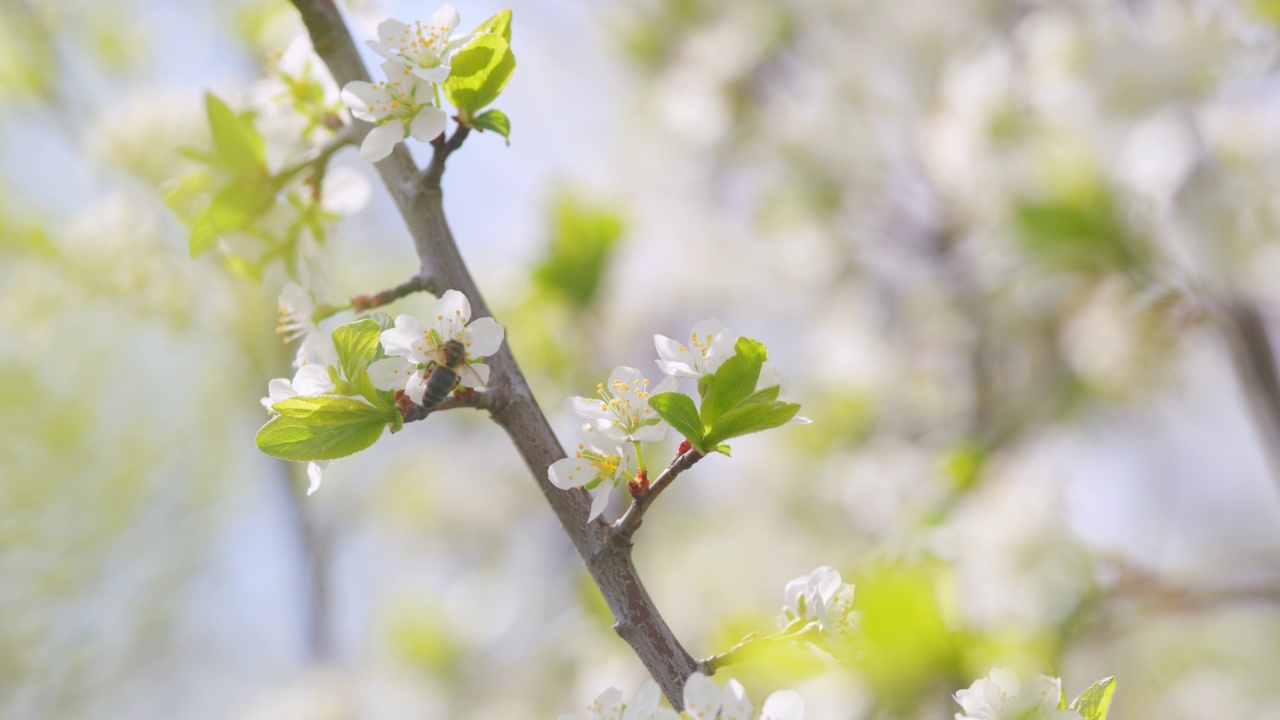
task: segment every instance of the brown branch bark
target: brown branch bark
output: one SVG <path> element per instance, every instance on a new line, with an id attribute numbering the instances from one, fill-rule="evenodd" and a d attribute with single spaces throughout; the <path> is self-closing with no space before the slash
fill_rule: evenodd
<path id="1" fill-rule="evenodd" d="M 587 523 L 590 500 L 585 490 L 564 491 L 552 486 L 547 477 L 548 466 L 566 456 L 506 343 L 487 363 L 491 366 L 491 386 L 508 394 L 504 406 L 491 412 L 494 420 L 507 432 L 525 464 L 582 559 L 616 619 L 615 631 L 629 644 L 675 708 L 681 708 L 683 683 L 699 667 L 673 634 L 647 594 L 630 556 L 630 545 L 611 542 L 610 526 L 602 520 Z M 470 298 L 475 318 L 492 315 L 464 262 L 445 219 L 440 182 L 446 158 L 466 136 L 461 130 L 438 147 L 426 174 L 419 173 L 403 143 L 375 166 L 407 225 L 421 261 L 421 273 L 429 290 L 435 294 L 454 288 Z M 370 79 L 334 0 L 291 0 L 300 12 L 317 51 L 339 84 Z M 371 126 L 358 123 L 360 140 Z"/>
<path id="2" fill-rule="evenodd" d="M 1228 343 L 1233 361 L 1245 392 L 1247 404 L 1254 415 L 1266 456 L 1270 462 L 1273 476 L 1280 483 L 1280 376 L 1275 353 L 1263 316 L 1255 303 L 1241 298 L 1227 302 L 1221 314 L 1221 321 Z"/>
<path id="3" fill-rule="evenodd" d="M 429 279 L 421 275 L 415 275 L 405 282 L 395 287 L 376 293 L 357 295 L 350 298 L 351 307 L 357 312 L 365 312 L 377 308 L 414 293 L 427 290 Z"/>

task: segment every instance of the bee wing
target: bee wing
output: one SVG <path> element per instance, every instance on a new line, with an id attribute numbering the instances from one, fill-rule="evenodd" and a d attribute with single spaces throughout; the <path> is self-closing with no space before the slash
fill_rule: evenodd
<path id="1" fill-rule="evenodd" d="M 489 369 L 486 365 L 480 364 L 472 364 L 468 363 L 457 369 L 461 385 L 472 388 L 486 386 L 489 373 Z"/>

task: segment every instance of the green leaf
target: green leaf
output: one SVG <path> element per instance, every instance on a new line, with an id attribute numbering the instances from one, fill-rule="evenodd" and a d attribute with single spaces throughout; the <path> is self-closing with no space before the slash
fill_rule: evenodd
<path id="1" fill-rule="evenodd" d="M 192 219 L 189 246 L 191 256 L 195 257 L 212 248 L 218 237 L 245 228 L 252 219 L 269 207 L 273 201 L 273 195 L 264 184 L 244 182 L 232 182 L 215 195 L 209 205 Z"/>
<path id="2" fill-rule="evenodd" d="M 474 118 L 473 123 L 474 127 L 484 130 L 489 130 L 498 133 L 506 139 L 506 143 L 509 147 L 510 122 L 508 117 L 502 111 L 495 109 L 490 109 L 479 115 Z"/>
<path id="3" fill-rule="evenodd" d="M 374 404 L 384 408 L 393 405 L 393 400 L 388 396 L 380 393 L 372 384 L 367 371 L 368 365 L 380 357 L 380 336 L 383 329 L 377 321 L 369 317 L 340 326 L 331 333 L 343 373 L 356 392 Z"/>
<path id="4" fill-rule="evenodd" d="M 654 395 L 649 398 L 649 406 L 655 410 L 662 419 L 666 421 L 691 442 L 699 452 L 704 452 L 702 423 L 699 418 L 698 411 L 691 398 L 681 393 L 673 392 L 667 392 Z"/>
<path id="5" fill-rule="evenodd" d="M 206 109 L 212 135 L 216 161 L 219 166 L 240 174 L 252 174 L 266 171 L 264 141 L 254 128 L 250 116 L 236 115 L 221 99 L 206 91 Z"/>
<path id="6" fill-rule="evenodd" d="M 571 194 L 564 194 L 555 203 L 552 220 L 550 245 L 546 256 L 534 272 L 535 281 L 544 288 L 562 297 L 575 307 L 581 309 L 589 308 L 595 301 L 617 244 L 626 231 L 626 222 L 617 210 L 607 205 L 588 202 Z"/>
<path id="7" fill-rule="evenodd" d="M 735 345 L 735 355 L 725 361 L 708 382 L 701 409 L 702 424 L 709 432 L 721 415 L 744 401 L 754 393 L 761 369 L 767 355 L 767 350 L 763 344 L 751 338 L 740 337 Z"/>
<path id="8" fill-rule="evenodd" d="M 470 117 L 497 98 L 515 67 L 515 58 L 507 42 L 500 34 L 481 34 L 476 36 L 454 55 L 449 76 L 443 85 L 447 98 L 466 117 Z"/>
<path id="9" fill-rule="evenodd" d="M 354 383 L 376 355 L 382 330 L 377 322 L 367 317 L 338 327 L 333 330 L 332 337 L 342 370 L 346 378 Z"/>
<path id="10" fill-rule="evenodd" d="M 328 460 L 347 456 L 371 446 L 378 440 L 389 418 L 341 423 L 315 424 L 283 414 L 272 419 L 257 432 L 256 443 L 259 449 L 270 456 L 297 461 Z"/>
<path id="11" fill-rule="evenodd" d="M 755 393 L 745 399 L 742 404 L 762 402 L 772 402 L 777 400 L 781 390 L 781 386 L 771 386 Z"/>
<path id="12" fill-rule="evenodd" d="M 391 415 L 387 410 L 374 407 L 357 398 L 325 395 L 321 396 L 288 398 L 274 404 L 271 408 L 282 416 L 303 421 L 310 425 L 347 425 L 371 422 L 386 423 L 393 421 Z"/>
<path id="13" fill-rule="evenodd" d="M 717 418 L 712 428 L 708 430 L 705 441 L 708 446 L 715 445 L 732 438 L 781 426 L 791 420 L 800 410 L 800 404 L 775 402 L 756 402 L 742 404 Z"/>
<path id="14" fill-rule="evenodd" d="M 508 8 L 497 13 L 482 23 L 474 30 L 473 34 L 489 33 L 499 35 L 509 43 L 511 39 L 511 28 L 512 10 Z"/>
<path id="15" fill-rule="evenodd" d="M 1108 677 L 1095 683 L 1086 689 L 1071 702 L 1069 709 L 1079 713 L 1087 720 L 1106 720 L 1115 690 L 1115 677 Z"/>

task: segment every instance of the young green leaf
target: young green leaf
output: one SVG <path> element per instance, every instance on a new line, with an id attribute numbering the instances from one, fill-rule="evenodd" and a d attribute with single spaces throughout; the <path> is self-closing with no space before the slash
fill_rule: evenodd
<path id="1" fill-rule="evenodd" d="M 714 425 L 708 431 L 705 439 L 706 445 L 716 445 L 726 440 L 748 434 L 778 427 L 790 421 L 800 410 L 800 404 L 775 402 L 757 402 L 755 403 L 744 403 L 718 417 Z"/>
<path id="2" fill-rule="evenodd" d="M 348 380 L 354 383 L 365 370 L 377 353 L 381 333 L 381 329 L 377 322 L 367 317 L 335 328 L 332 333 L 333 342 L 344 374 Z"/>
<path id="3" fill-rule="evenodd" d="M 217 238 L 227 233 L 242 229 L 256 216 L 271 205 L 273 197 L 268 188 L 258 183 L 232 182 L 216 194 L 208 206 L 192 219 L 189 246 L 191 256 L 195 257 L 212 248 Z"/>
<path id="4" fill-rule="evenodd" d="M 310 425 L 347 425 L 374 422 L 388 423 L 393 421 L 389 410 L 374 407 L 356 398 L 326 395 L 320 396 L 288 398 L 274 404 L 271 408 L 282 416 L 303 421 Z"/>
<path id="5" fill-rule="evenodd" d="M 750 338 L 740 337 L 735 344 L 735 355 L 726 360 L 708 381 L 701 409 L 701 419 L 704 427 L 710 429 L 721 415 L 744 401 L 754 393 L 767 352 L 763 344 Z"/>
<path id="6" fill-rule="evenodd" d="M 1109 677 L 1094 683 L 1075 698 L 1070 705 L 1069 709 L 1079 713 L 1087 720 L 1106 720 L 1115 690 L 1115 677 Z"/>
<path id="7" fill-rule="evenodd" d="M 771 386 L 755 393 L 747 397 L 742 404 L 762 402 L 772 402 L 777 400 L 781 390 L 781 386 Z"/>
<path id="8" fill-rule="evenodd" d="M 215 160 L 218 165 L 238 174 L 252 174 L 266 170 L 264 142 L 248 117 L 236 115 L 220 98 L 206 91 L 206 108 L 213 141 Z"/>
<path id="9" fill-rule="evenodd" d="M 655 410 L 659 416 L 689 440 L 699 452 L 704 452 L 702 425 L 696 408 L 691 398 L 682 393 L 674 392 L 666 392 L 654 395 L 649 398 L 649 406 Z"/>
<path id="10" fill-rule="evenodd" d="M 509 147 L 510 122 L 508 117 L 502 111 L 495 109 L 490 109 L 475 117 L 473 121 L 474 126 L 479 129 L 492 131 L 498 133 L 506 140 L 506 143 Z"/>
<path id="11" fill-rule="evenodd" d="M 508 8 L 497 13 L 482 23 L 474 30 L 473 34 L 489 33 L 499 35 L 509 43 L 511 39 L 511 28 L 512 10 Z"/>
<path id="12" fill-rule="evenodd" d="M 256 443 L 259 449 L 271 456 L 294 461 L 328 460 L 347 456 L 371 446 L 378 440 L 389 418 L 347 423 L 312 424 L 283 414 L 272 419 L 257 432 Z"/>
<path id="13" fill-rule="evenodd" d="M 515 58 L 507 42 L 500 34 L 481 34 L 476 36 L 454 55 L 450 75 L 443 85 L 447 97 L 464 117 L 470 117 L 497 98 L 515 67 Z"/>

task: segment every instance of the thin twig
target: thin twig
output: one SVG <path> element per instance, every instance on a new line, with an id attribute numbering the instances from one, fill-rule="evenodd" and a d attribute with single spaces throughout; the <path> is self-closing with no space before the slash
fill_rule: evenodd
<path id="1" fill-rule="evenodd" d="M 445 398 L 437 404 L 427 407 L 409 400 L 400 406 L 402 418 L 406 423 L 419 421 L 436 412 L 462 408 L 468 408 L 498 412 L 508 401 L 506 390 L 494 389 L 492 390 L 457 392 Z M 399 399 L 408 400 L 400 394 Z"/>
<path id="2" fill-rule="evenodd" d="M 796 631 L 785 630 L 766 636 L 761 636 L 757 633 L 751 634 L 725 652 L 710 657 L 701 661 L 700 665 L 704 673 L 711 674 L 722 667 L 748 659 L 771 645 L 784 642 L 799 642 L 807 640 L 816 640 L 820 638 L 820 630 L 817 622 L 809 622 Z"/>
<path id="3" fill-rule="evenodd" d="M 470 131 L 469 126 L 458 124 L 452 136 L 445 140 L 444 133 L 432 142 L 433 148 L 432 159 L 423 174 L 423 183 L 425 187 L 433 189 L 440 189 L 446 161 L 450 155 L 461 147 Z"/>
<path id="4" fill-rule="evenodd" d="M 1280 483 L 1280 371 L 1264 317 L 1255 303 L 1240 298 L 1227 303 L 1220 314 L 1222 326 L 1249 406 L 1253 413 L 1262 441 L 1264 453 L 1270 462 L 1270 468 L 1276 481 Z"/>
<path id="5" fill-rule="evenodd" d="M 377 308 L 414 293 L 429 290 L 433 284 L 430 279 L 421 275 L 415 275 L 405 282 L 392 288 L 376 293 L 353 296 L 350 300 L 352 308 L 357 312 L 365 312 Z"/>
<path id="6" fill-rule="evenodd" d="M 319 168 L 323 171 L 332 155 L 344 147 L 355 144 L 360 134 L 354 126 L 348 125 L 342 127 L 335 136 L 312 156 L 286 166 L 272 176 L 271 180 L 274 188 L 278 189 L 283 187 L 288 181 L 304 170 L 314 167 Z"/>
<path id="7" fill-rule="evenodd" d="M 613 525 L 612 538 L 615 543 L 629 544 L 632 537 L 641 524 L 644 515 L 655 500 L 677 477 L 703 457 L 697 450 L 689 449 L 676 457 L 672 462 L 651 485 L 648 490 L 634 499 L 631 505 L 621 518 Z"/>
<path id="8" fill-rule="evenodd" d="M 489 390 L 503 389 L 509 401 L 490 411 L 493 418 L 507 433 L 530 474 L 560 522 L 616 619 L 614 629 L 631 647 L 673 706 L 681 709 L 684 683 L 700 666 L 682 646 L 649 597 L 632 561 L 629 545 L 612 542 L 611 527 L 601 519 L 588 523 L 591 499 L 585 489 L 563 490 L 552 485 L 547 475 L 549 466 L 566 455 L 531 390 L 507 343 L 485 362 L 491 369 Z M 461 131 L 442 144 L 432 164 L 439 169 L 421 173 L 403 143 L 397 144 L 390 156 L 374 164 L 410 233 L 421 263 L 420 275 L 433 279 L 444 289 L 457 289 L 471 301 L 474 319 L 493 315 L 463 260 L 445 217 L 439 177 L 443 172 L 445 159 L 467 135 Z M 292 0 L 309 32 L 314 47 L 339 85 L 370 77 L 334 0 Z M 369 131 L 368 124 L 356 123 L 357 140 Z"/>

